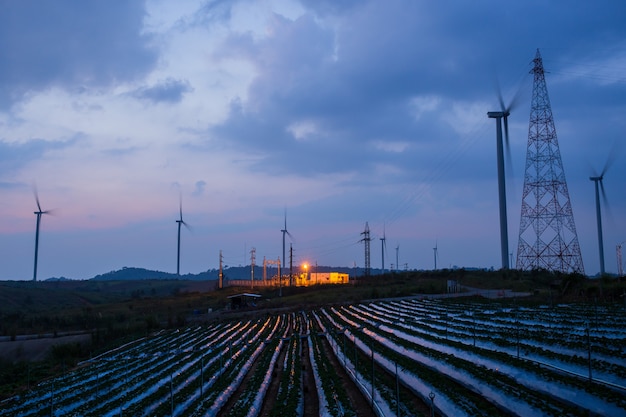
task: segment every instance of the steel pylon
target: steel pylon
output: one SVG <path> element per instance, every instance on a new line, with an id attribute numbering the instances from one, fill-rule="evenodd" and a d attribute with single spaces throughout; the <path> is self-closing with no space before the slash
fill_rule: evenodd
<path id="1" fill-rule="evenodd" d="M 584 274 L 583 263 L 561 157 L 547 88 L 541 55 L 537 49 L 531 74 L 534 74 L 534 79 L 529 127 L 528 144 L 522 202 L 516 268 L 521 270 L 542 269 L 567 273 L 575 272 Z"/>
<path id="2" fill-rule="evenodd" d="M 364 242 L 365 248 L 365 276 L 368 277 L 370 276 L 370 240 L 371 242 L 369 226 L 367 221 L 363 232 L 361 232 L 361 235 L 364 235 L 363 239 L 360 240 Z"/>

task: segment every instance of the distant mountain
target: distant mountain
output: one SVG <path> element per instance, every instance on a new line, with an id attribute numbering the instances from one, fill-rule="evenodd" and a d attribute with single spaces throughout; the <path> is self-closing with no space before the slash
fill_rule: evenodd
<path id="1" fill-rule="evenodd" d="M 219 279 L 219 269 L 212 269 L 196 274 L 187 274 L 179 276 L 173 273 L 150 270 L 142 268 L 130 267 L 125 267 L 120 270 L 112 271 L 95 276 L 90 280 L 101 281 L 119 281 L 142 280 L 185 280 L 200 281 L 215 280 Z M 363 276 L 365 271 L 361 268 L 318 266 L 316 267 L 312 266 L 308 269 L 311 273 L 318 272 L 336 272 L 347 273 L 351 276 Z M 225 267 L 223 273 L 225 279 L 249 279 L 251 276 L 251 267 L 249 266 Z M 263 279 L 263 266 L 255 266 L 254 275 L 256 279 Z M 267 274 L 269 278 L 277 273 L 276 267 L 272 267 L 267 269 Z M 62 277 L 60 278 L 50 278 L 51 281 L 57 281 L 68 280 Z M 289 274 L 289 268 L 281 270 L 283 274 Z M 294 267 L 294 274 L 299 272 L 300 268 Z M 372 269 L 372 273 L 376 275 L 375 269 Z"/>
<path id="2" fill-rule="evenodd" d="M 141 268 L 129 267 L 125 267 L 120 270 L 113 271 L 93 277 L 92 280 L 101 281 L 117 281 L 138 280 L 161 279 L 167 279 L 171 280 L 180 278 L 175 274 L 159 271 L 154 271 Z"/>
<path id="3" fill-rule="evenodd" d="M 46 281 L 52 282 L 67 281 L 72 281 L 71 279 L 64 277 L 52 277 L 45 280 Z"/>
<path id="4" fill-rule="evenodd" d="M 211 270 L 197 274 L 187 274 L 178 276 L 177 274 L 160 271 L 148 270 L 148 269 L 132 267 L 125 267 L 120 270 L 113 271 L 93 277 L 91 280 L 100 281 L 118 281 L 141 280 L 213 280 L 218 278 L 219 272 L 216 270 Z"/>

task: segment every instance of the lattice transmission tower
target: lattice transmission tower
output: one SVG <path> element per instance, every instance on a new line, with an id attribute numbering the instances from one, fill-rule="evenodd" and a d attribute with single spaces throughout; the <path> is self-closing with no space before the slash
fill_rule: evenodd
<path id="1" fill-rule="evenodd" d="M 365 276 L 368 277 L 370 276 L 370 240 L 371 242 L 369 226 L 367 221 L 363 232 L 361 232 L 361 235 L 365 236 L 360 240 L 365 243 L 364 244 L 365 248 Z"/>
<path id="2" fill-rule="evenodd" d="M 534 74 L 534 80 L 529 127 L 528 144 L 523 192 L 516 268 L 524 270 L 535 269 L 544 269 L 566 273 L 575 272 L 584 274 L 583 263 L 561 157 L 550 103 L 548 95 L 541 55 L 537 49 L 531 74 Z"/>

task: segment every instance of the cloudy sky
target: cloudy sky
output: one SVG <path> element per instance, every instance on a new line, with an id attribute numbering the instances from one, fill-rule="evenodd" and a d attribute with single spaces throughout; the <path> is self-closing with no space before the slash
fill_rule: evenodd
<path id="1" fill-rule="evenodd" d="M 33 191 L 36 185 L 43 210 L 55 210 L 42 218 L 38 278 L 60 276 L 81 279 L 129 266 L 175 272 L 179 194 L 190 230 L 182 229 L 181 273 L 195 273 L 218 267 L 220 249 L 226 265 L 250 264 L 250 250 L 256 247 L 256 262 L 282 257 L 282 230 L 285 211 L 296 265 L 305 262 L 339 266 L 364 266 L 364 249 L 360 234 L 368 221 L 371 231 L 371 267 L 381 267 L 381 237 L 386 236 L 385 266 L 433 269 L 433 246 L 438 245 L 438 266 L 500 267 L 495 124 L 485 113 L 499 109 L 496 84 L 507 101 L 520 94 L 510 119 L 512 164 L 507 174 L 510 251 L 516 257 L 532 86 L 530 71 L 537 47 L 543 56 L 547 83 L 586 273 L 592 275 L 599 271 L 593 184 L 588 177 L 603 167 L 610 153 L 616 155 L 604 181 L 611 212 L 604 212 L 606 265 L 609 273 L 617 270 L 615 245 L 626 239 L 626 146 L 626 83 L 626 5 L 623 1 L 573 2 L 416 1 L 412 0 L 140 1 L 0 0 L 0 279 L 31 279 L 37 208 Z"/>

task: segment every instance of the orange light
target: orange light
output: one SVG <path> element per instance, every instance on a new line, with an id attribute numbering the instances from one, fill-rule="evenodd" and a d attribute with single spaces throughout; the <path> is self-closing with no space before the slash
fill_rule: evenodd
<path id="1" fill-rule="evenodd" d="M 306 271 L 308 268 L 308 264 L 304 263 L 306 264 L 303 264 L 303 267 Z"/>

